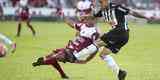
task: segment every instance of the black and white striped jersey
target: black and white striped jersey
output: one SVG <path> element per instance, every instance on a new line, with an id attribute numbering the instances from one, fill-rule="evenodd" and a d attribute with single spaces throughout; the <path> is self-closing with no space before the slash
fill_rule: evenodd
<path id="1" fill-rule="evenodd" d="M 117 5 L 113 3 L 110 3 L 109 6 L 104 9 L 102 9 L 99 11 L 97 11 L 99 12 L 93 15 L 96 17 L 102 17 L 103 18 L 105 22 L 109 23 L 113 26 L 111 27 L 114 28 L 120 27 L 126 29 L 124 30 L 128 30 L 128 28 L 127 24 L 128 24 L 126 19 L 125 16 L 128 15 L 128 14 L 130 10 L 129 9 L 124 7 L 125 6 L 119 5 Z"/>

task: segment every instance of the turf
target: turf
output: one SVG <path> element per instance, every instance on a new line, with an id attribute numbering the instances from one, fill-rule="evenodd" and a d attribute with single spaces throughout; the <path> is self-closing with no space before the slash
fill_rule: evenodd
<path id="1" fill-rule="evenodd" d="M 17 50 L 14 54 L 9 53 L 5 58 L 0 58 L 0 80 L 61 80 L 59 76 L 55 70 L 50 66 L 43 66 L 35 68 L 31 67 L 31 63 L 36 60 L 36 58 L 46 55 L 50 52 L 52 51 L 52 49 L 64 47 L 64 46 L 68 41 L 68 40 L 73 38 L 75 31 L 67 26 L 67 25 L 63 23 L 45 22 L 32 22 L 33 25 L 37 32 L 37 36 L 35 37 L 34 38 L 28 28 L 24 26 L 21 33 L 21 37 L 17 38 L 15 37 L 16 33 L 16 29 L 17 23 L 15 22 L 0 22 L 0 32 L 5 34 L 15 41 L 16 41 L 17 45 Z M 160 57 L 159 59 L 160 53 L 160 25 L 158 24 L 140 24 L 130 23 L 130 39 L 128 44 L 124 47 L 122 49 L 117 55 L 113 55 L 116 60 L 120 65 L 120 66 L 128 71 L 128 73 L 127 80 L 160 80 Z M 115 80 L 115 77 L 114 77 L 112 72 L 108 68 L 105 63 L 97 55 L 96 58 L 87 64 L 82 65 L 78 64 L 71 64 L 69 63 L 65 64 L 61 63 L 61 65 L 63 65 L 65 72 L 70 76 L 71 80 Z M 103 30 L 108 30 L 107 26 L 104 24 L 99 24 Z"/>

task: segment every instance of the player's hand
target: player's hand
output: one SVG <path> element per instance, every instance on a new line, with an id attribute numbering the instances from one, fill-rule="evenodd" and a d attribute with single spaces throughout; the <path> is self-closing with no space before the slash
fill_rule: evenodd
<path id="1" fill-rule="evenodd" d="M 145 18 L 149 21 L 152 21 L 156 19 L 156 17 L 153 16 Z"/>

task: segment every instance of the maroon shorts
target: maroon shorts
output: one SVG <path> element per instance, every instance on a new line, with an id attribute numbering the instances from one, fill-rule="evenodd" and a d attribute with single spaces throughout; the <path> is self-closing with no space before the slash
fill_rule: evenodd
<path id="1" fill-rule="evenodd" d="M 21 14 L 19 14 L 19 16 L 20 20 L 25 21 L 29 20 L 29 14 L 25 13 Z"/>
<path id="2" fill-rule="evenodd" d="M 73 54 L 72 51 L 68 50 L 70 49 L 61 48 L 59 49 L 53 50 L 53 53 L 52 53 L 45 57 L 52 57 L 52 56 L 56 57 L 57 60 L 65 63 L 67 62 L 74 63 L 75 61 L 76 60 L 77 60 Z"/>

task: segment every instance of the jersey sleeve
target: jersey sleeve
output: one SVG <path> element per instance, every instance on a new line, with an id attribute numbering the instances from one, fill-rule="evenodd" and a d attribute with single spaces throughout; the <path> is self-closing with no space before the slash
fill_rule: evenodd
<path id="1" fill-rule="evenodd" d="M 130 10 L 130 9 L 125 7 L 121 5 L 118 5 L 117 9 L 123 13 L 124 15 L 128 15 L 128 14 Z"/>
<path id="2" fill-rule="evenodd" d="M 103 15 L 102 14 L 102 10 L 98 11 L 98 13 L 96 13 L 95 12 L 94 17 L 102 17 Z"/>

